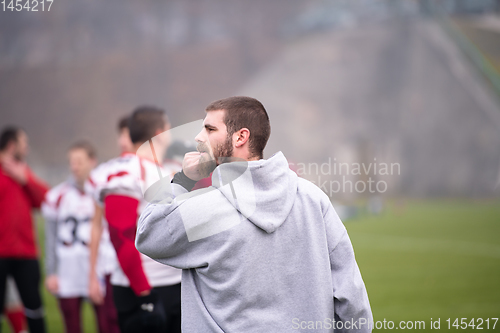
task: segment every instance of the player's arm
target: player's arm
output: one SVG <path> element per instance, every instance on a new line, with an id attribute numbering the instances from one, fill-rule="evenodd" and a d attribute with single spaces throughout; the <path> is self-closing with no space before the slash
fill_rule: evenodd
<path id="1" fill-rule="evenodd" d="M 140 254 L 137 250 L 134 243 L 138 216 L 137 212 L 139 201 L 134 198 L 121 195 L 111 194 L 106 196 L 104 203 L 105 211 L 105 216 L 108 222 L 111 241 L 116 251 L 117 257 L 123 271 L 129 280 L 132 289 L 136 295 L 147 295 L 151 288 L 143 269 Z"/>
<path id="2" fill-rule="evenodd" d="M 102 222 L 103 210 L 101 206 L 95 203 L 94 215 L 91 222 L 91 234 L 89 247 L 90 249 L 89 290 L 89 296 L 92 301 L 96 304 L 103 304 L 103 293 L 100 286 L 96 270 L 98 255 L 98 251 L 103 230 L 102 226 Z"/>
<path id="3" fill-rule="evenodd" d="M 45 258 L 46 274 L 45 285 L 49 292 L 55 295 L 58 291 L 58 285 L 57 268 L 58 260 L 56 252 L 57 240 L 57 220 L 55 210 L 51 205 L 45 202 L 42 205 L 42 211 L 45 221 Z"/>

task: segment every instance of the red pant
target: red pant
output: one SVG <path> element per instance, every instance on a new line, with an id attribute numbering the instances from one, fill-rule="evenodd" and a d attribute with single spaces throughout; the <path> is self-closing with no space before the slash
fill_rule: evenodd
<path id="1" fill-rule="evenodd" d="M 120 333 L 120 332 L 117 320 L 117 313 L 114 304 L 112 292 L 112 288 L 109 282 L 109 276 L 106 276 L 106 293 L 103 305 L 97 305 L 93 304 L 99 331 L 101 333 Z M 84 297 L 76 297 L 74 298 L 59 298 L 59 304 L 64 320 L 67 333 L 81 333 L 82 330 L 81 325 L 81 305 Z"/>

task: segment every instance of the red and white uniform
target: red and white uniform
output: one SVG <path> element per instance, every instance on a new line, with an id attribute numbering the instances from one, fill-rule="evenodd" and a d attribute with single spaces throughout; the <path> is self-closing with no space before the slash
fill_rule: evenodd
<path id="1" fill-rule="evenodd" d="M 154 162 L 137 156 L 131 153 L 126 153 L 119 157 L 102 164 L 93 171 L 90 178 L 94 188 L 94 195 L 97 202 L 104 205 L 104 212 L 109 224 L 110 235 L 120 263 L 112 274 L 111 283 L 118 286 L 131 287 L 137 294 L 152 287 L 158 287 L 178 284 L 181 280 L 181 270 L 161 264 L 138 252 L 135 248 L 135 236 L 137 219 L 147 204 L 143 194 L 147 188 L 165 176 L 170 181 L 174 173 L 180 170 L 180 164 L 168 163 L 158 167 Z"/>
<path id="2" fill-rule="evenodd" d="M 53 238 L 47 235 L 47 239 L 52 239 L 55 243 L 55 253 L 46 253 L 47 261 L 55 261 L 55 271 L 46 273 L 58 275 L 59 288 L 58 296 L 63 298 L 78 297 L 84 297 L 88 296 L 89 252 L 91 221 L 95 211 L 93 197 L 88 193 L 78 189 L 72 180 L 68 180 L 51 189 L 46 195 L 42 207 L 42 213 L 46 221 L 46 233 L 54 233 Z M 113 262 L 114 253 L 102 246 L 99 250 L 97 273 L 101 276 L 105 274 L 106 265 L 109 265 L 109 261 Z"/>

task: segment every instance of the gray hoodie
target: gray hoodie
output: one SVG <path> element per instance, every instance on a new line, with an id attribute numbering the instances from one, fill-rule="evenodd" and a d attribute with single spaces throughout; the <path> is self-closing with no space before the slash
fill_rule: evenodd
<path id="1" fill-rule="evenodd" d="M 279 152 L 267 160 L 228 163 L 218 166 L 212 174 L 212 187 L 189 192 L 179 185 L 166 183 L 158 185 L 145 194 L 151 201 L 140 217 L 136 238 L 136 247 L 142 253 L 162 263 L 183 269 L 182 282 L 182 329 L 184 333 L 228 332 L 232 333 L 263 332 L 331 332 L 336 328 L 335 332 L 370 332 L 373 321 L 367 294 L 347 232 L 327 197 L 317 186 L 299 177 L 290 170 L 283 154 Z"/>

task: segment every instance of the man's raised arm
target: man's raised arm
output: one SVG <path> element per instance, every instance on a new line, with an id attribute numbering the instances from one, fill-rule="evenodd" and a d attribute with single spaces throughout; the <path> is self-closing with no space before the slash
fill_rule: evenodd
<path id="1" fill-rule="evenodd" d="M 223 195 L 220 191 L 212 187 L 205 188 L 190 192 L 180 185 L 171 183 L 171 187 L 160 194 L 145 208 L 139 219 L 135 242 L 137 249 L 142 253 L 160 262 L 177 268 L 186 269 L 201 267 L 207 264 L 207 256 L 223 242 L 223 238 L 211 237 L 239 223 L 242 217 Z M 217 210 L 212 209 L 217 206 Z"/>

